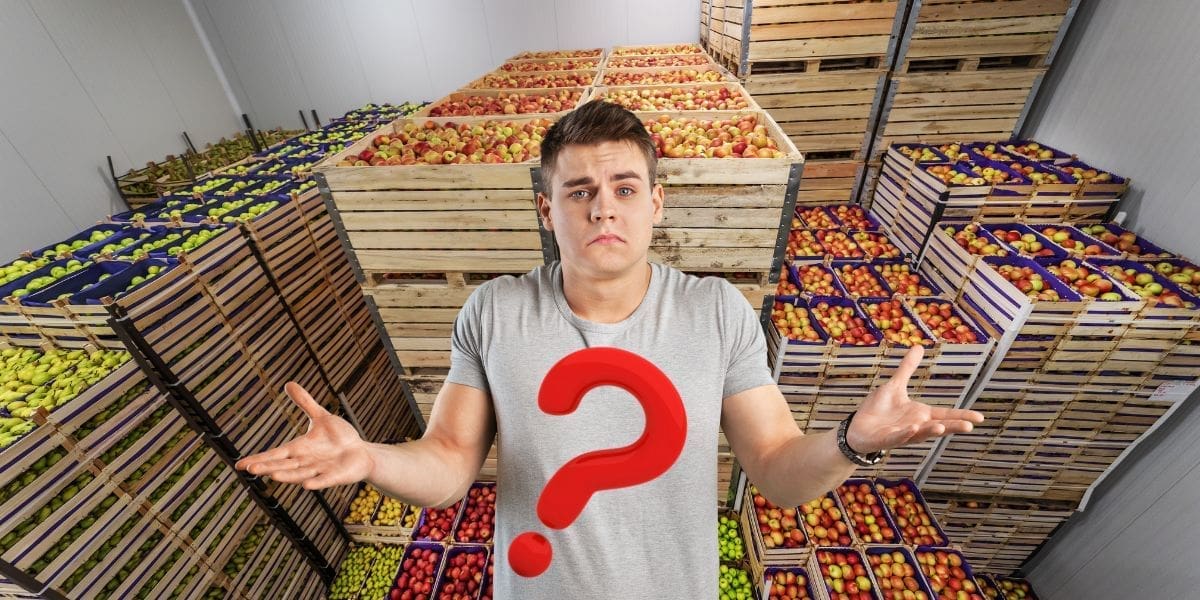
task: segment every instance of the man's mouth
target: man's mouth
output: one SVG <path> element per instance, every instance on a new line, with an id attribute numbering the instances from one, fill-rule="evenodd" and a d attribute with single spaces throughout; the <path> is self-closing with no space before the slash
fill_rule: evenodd
<path id="1" fill-rule="evenodd" d="M 605 233 L 598 236 L 591 241 L 588 245 L 597 244 L 607 244 L 624 243 L 624 239 L 617 235 L 612 233 Z"/>

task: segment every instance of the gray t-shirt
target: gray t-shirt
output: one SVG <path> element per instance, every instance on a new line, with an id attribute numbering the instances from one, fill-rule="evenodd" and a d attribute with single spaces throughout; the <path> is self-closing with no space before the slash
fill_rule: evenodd
<path id="1" fill-rule="evenodd" d="M 767 367 L 765 339 L 754 310 L 736 288 L 720 277 L 697 278 L 655 263 L 647 294 L 633 314 L 618 324 L 588 322 L 572 312 L 563 294 L 561 268 L 557 262 L 519 277 L 506 276 L 485 283 L 469 297 L 454 326 L 449 381 L 489 391 L 497 415 L 499 463 L 495 541 L 495 599 L 500 600 L 575 600 L 659 597 L 717 599 L 718 560 L 716 491 L 718 432 L 723 397 L 774 382 Z M 572 458 L 590 451 L 626 446 L 641 437 L 645 416 L 639 403 L 622 388 L 598 387 L 589 392 L 574 413 L 563 417 L 544 414 L 536 402 L 543 377 L 558 360 L 579 349 L 609 345 L 634 352 L 656 365 L 675 384 L 687 413 L 688 432 L 685 446 L 676 463 L 659 478 L 639 486 L 597 492 L 574 523 L 562 531 L 548 528 L 537 519 L 535 504 L 551 475 Z M 542 533 L 553 545 L 553 562 L 539 578 L 525 578 L 512 571 L 507 558 L 508 546 L 517 535 L 527 531 Z"/>

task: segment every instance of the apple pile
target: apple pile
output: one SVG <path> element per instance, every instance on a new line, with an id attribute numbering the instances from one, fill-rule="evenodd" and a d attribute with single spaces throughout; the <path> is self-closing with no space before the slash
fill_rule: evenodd
<path id="1" fill-rule="evenodd" d="M 594 72 L 563 72 L 522 74 L 502 73 L 494 73 L 487 75 L 470 86 L 473 89 L 508 89 L 541 88 L 582 87 L 590 86 L 594 79 Z"/>
<path id="2" fill-rule="evenodd" d="M 1088 256 L 1097 256 L 1105 254 L 1104 249 L 1090 240 L 1076 239 L 1080 237 L 1067 228 L 1045 227 L 1040 231 L 1044 236 L 1067 251 Z"/>
<path id="3" fill-rule="evenodd" d="M 480 485 L 471 487 L 467 495 L 465 511 L 457 526 L 454 537 L 456 543 L 486 543 L 492 539 L 495 517 L 496 485 Z"/>
<path id="4" fill-rule="evenodd" d="M 768 589 L 768 600 L 807 600 L 813 597 L 808 580 L 803 570 L 796 568 L 779 569 L 767 568 L 766 573 L 766 578 Z"/>
<path id="5" fill-rule="evenodd" d="M 867 326 L 866 322 L 858 316 L 854 308 L 849 306 L 832 306 L 827 302 L 818 302 L 812 309 L 812 313 L 833 342 L 846 345 L 874 345 L 879 341 Z"/>
<path id="6" fill-rule="evenodd" d="M 42 257 L 34 259 L 18 259 L 3 267 L 0 267 L 0 285 L 5 285 L 51 263 L 51 257 Z"/>
<path id="7" fill-rule="evenodd" d="M 1154 265 L 1154 270 L 1177 285 L 1183 290 L 1194 295 L 1200 291 L 1200 268 L 1187 262 L 1180 261 L 1176 262 L 1160 262 Z"/>
<path id="8" fill-rule="evenodd" d="M 425 508 L 423 513 L 420 527 L 413 534 L 413 541 L 433 541 L 440 542 L 450 535 L 456 517 L 462 504 L 462 499 L 446 509 Z"/>
<path id="9" fill-rule="evenodd" d="M 743 569 L 722 564 L 719 568 L 718 590 L 720 600 L 750 600 L 754 597 L 749 576 Z"/>
<path id="10" fill-rule="evenodd" d="M 935 165 L 926 167 L 926 171 L 940 180 L 947 184 L 963 186 L 979 186 L 984 185 L 988 182 L 983 176 L 972 177 L 966 173 L 957 170 L 951 165 Z"/>
<path id="11" fill-rule="evenodd" d="M 1108 183 L 1113 181 L 1113 174 L 1092 168 L 1076 165 L 1063 165 L 1058 168 L 1066 170 L 1078 181 L 1088 183 Z"/>
<path id="12" fill-rule="evenodd" d="M 825 247 L 818 241 L 814 232 L 806 229 L 792 229 L 789 234 L 789 240 L 787 250 L 787 257 L 790 259 L 796 257 L 817 257 L 825 255 Z"/>
<path id="13" fill-rule="evenodd" d="M 891 552 L 868 553 L 868 560 L 884 600 L 931 600 L 928 594 L 920 583 L 916 565 L 904 551 L 898 549 Z"/>
<path id="14" fill-rule="evenodd" d="M 362 151 L 359 155 L 343 159 L 338 166 L 364 166 L 434 164 L 520 163 L 540 156 L 540 144 L 551 122 L 545 119 L 534 119 L 522 124 L 512 122 L 490 121 L 473 124 L 438 124 L 428 120 L 423 125 L 412 122 L 405 123 L 402 131 L 394 135 L 378 135 L 372 141 L 372 147 Z"/>
<path id="15" fill-rule="evenodd" d="M 990 143 L 976 150 L 980 155 L 989 160 L 1002 163 L 1012 161 L 1012 156 L 1001 151 L 1000 151 L 995 143 Z"/>
<path id="16" fill-rule="evenodd" d="M 853 296 L 864 297 L 888 297 L 889 293 L 885 290 L 880 281 L 876 278 L 867 264 L 863 263 L 841 265 L 838 272 L 838 276 L 846 290 Z M 828 294 L 832 296 L 841 294 Z"/>
<path id="17" fill-rule="evenodd" d="M 1001 265 L 991 265 L 1000 275 L 1009 281 L 1021 292 L 1032 300 L 1055 302 L 1062 300 L 1059 294 L 1053 287 L 1047 285 L 1042 275 L 1029 266 Z"/>
<path id="18" fill-rule="evenodd" d="M 352 545 L 339 566 L 339 571 L 330 588 L 328 594 L 329 600 L 349 600 L 357 597 L 361 586 L 371 568 L 378 556 L 378 552 L 372 545 L 358 546 Z"/>
<path id="19" fill-rule="evenodd" d="M 510 60 L 547 59 L 566 59 L 575 58 L 598 57 L 603 52 L 599 49 L 591 49 L 589 50 L 562 50 L 540 51 L 526 51 L 514 57 Z"/>
<path id="20" fill-rule="evenodd" d="M 838 228 L 838 224 L 833 220 L 833 217 L 822 207 L 816 206 L 808 208 L 797 208 L 796 213 L 802 220 L 803 224 L 809 228 L 816 229 L 833 229 Z"/>
<path id="21" fill-rule="evenodd" d="M 1151 271 L 1116 265 L 1106 265 L 1102 268 L 1106 273 L 1121 282 L 1133 292 L 1151 304 L 1161 303 L 1168 306 L 1180 308 L 1194 308 L 1194 303 L 1185 299 L 1176 292 L 1162 285 L 1161 281 Z"/>
<path id="22" fill-rule="evenodd" d="M 1022 254 L 1034 256 L 1053 256 L 1055 252 L 1044 243 L 1044 238 L 1032 232 L 1022 232 L 1018 230 L 997 228 L 991 231 L 992 235 L 998 240 L 1004 242 Z"/>
<path id="23" fill-rule="evenodd" d="M 388 597 L 388 593 L 393 581 L 393 577 L 398 571 L 400 563 L 404 553 L 404 545 L 383 545 L 377 546 L 378 556 L 364 583 L 361 592 L 357 597 L 362 598 L 372 598 L 376 599 Z"/>
<path id="24" fill-rule="evenodd" d="M 398 525 L 406 514 L 415 514 L 415 511 L 411 511 L 405 504 L 396 499 L 384 496 L 371 524 L 378 526 L 394 526 Z M 411 523 L 407 526 L 411 527 Z"/>
<path id="25" fill-rule="evenodd" d="M 493 600 L 494 568 L 494 553 L 489 555 L 486 570 L 486 584 L 480 597 L 480 600 Z"/>
<path id="26" fill-rule="evenodd" d="M 820 335 L 813 326 L 807 310 L 802 307 L 798 307 L 791 303 L 776 300 L 774 304 L 771 317 L 779 333 L 792 340 L 808 342 L 821 342 Z"/>
<path id="27" fill-rule="evenodd" d="M 919 551 L 915 555 L 933 591 L 939 600 L 984 600 L 975 582 L 966 572 L 964 560 L 960 554 L 951 550 Z"/>
<path id="28" fill-rule="evenodd" d="M 1033 165 L 1013 161 L 1007 165 L 1009 168 L 1027 178 L 1036 184 L 1053 184 L 1062 183 L 1062 180 L 1057 173 L 1040 171 Z"/>
<path id="29" fill-rule="evenodd" d="M 431 598 L 437 572 L 444 551 L 443 547 L 430 545 L 422 546 L 413 545 L 403 560 L 394 584 L 388 595 L 389 600 L 419 600 Z"/>
<path id="30" fill-rule="evenodd" d="M 972 223 L 965 226 L 960 230 L 952 226 L 945 228 L 945 232 L 953 237 L 954 241 L 962 248 L 972 255 L 989 256 L 1006 256 L 1010 253 L 1001 245 L 994 242 L 981 233 L 980 224 Z"/>
<path id="31" fill-rule="evenodd" d="M 852 234 L 852 239 L 866 255 L 875 258 L 887 259 L 901 257 L 901 250 L 891 242 L 886 235 L 877 232 L 869 231 L 859 231 Z"/>
<path id="32" fill-rule="evenodd" d="M 799 508 L 802 515 L 805 529 L 812 543 L 817 546 L 834 546 L 849 547 L 852 542 L 849 526 L 835 500 L 831 492 L 826 495 L 803 504 Z"/>
<path id="33" fill-rule="evenodd" d="M 674 70 L 655 72 L 623 71 L 605 71 L 602 84 L 609 86 L 658 85 L 692 83 L 699 82 L 718 82 L 723 80 L 721 73 L 715 70 L 702 70 L 690 68 L 683 68 Z"/>
<path id="34" fill-rule="evenodd" d="M 605 68 L 632 68 L 697 66 L 710 64 L 709 60 L 705 54 L 694 53 L 696 54 L 672 55 L 631 56 L 613 57 L 608 62 Z"/>
<path id="35" fill-rule="evenodd" d="M 865 231 L 874 229 L 875 225 L 870 221 L 865 210 L 860 205 L 837 205 L 833 209 L 836 218 L 848 229 Z"/>
<path id="36" fill-rule="evenodd" d="M 358 524 L 364 524 L 368 523 L 380 501 L 382 496 L 378 489 L 368 483 L 360 490 L 352 501 L 349 509 L 349 513 L 344 519 L 344 523 L 349 525 Z"/>
<path id="37" fill-rule="evenodd" d="M 873 600 L 878 597 L 875 593 L 873 585 L 864 565 L 861 554 L 857 550 L 845 549 L 837 550 L 818 550 L 815 555 L 831 600 Z"/>
<path id="38" fill-rule="evenodd" d="M 748 99 L 739 91 L 725 86 L 710 88 L 693 86 L 688 87 L 624 89 L 612 89 L 607 91 L 603 97 L 605 101 L 611 102 L 633 111 L 706 110 L 746 110 L 749 105 Z"/>
<path id="39" fill-rule="evenodd" d="M 554 59 L 542 61 L 521 61 L 507 62 L 501 65 L 500 69 L 507 72 L 524 73 L 547 71 L 566 71 L 595 70 L 599 64 L 597 60 L 591 59 L 572 60 L 568 59 Z"/>
<path id="40" fill-rule="evenodd" d="M 1148 252 L 1134 232 L 1122 231 L 1119 235 L 1108 229 L 1105 225 L 1099 224 L 1082 227 L 1083 231 L 1088 234 L 1096 237 L 1101 241 L 1129 255 L 1141 258 L 1170 258 L 1170 254 L 1165 252 L 1161 253 Z"/>
<path id="41" fill-rule="evenodd" d="M 914 304 L 914 313 L 931 331 L 938 340 L 945 343 L 958 344 L 971 344 L 980 342 L 977 335 L 958 315 L 950 302 L 935 300 L 919 301 Z"/>
<path id="42" fill-rule="evenodd" d="M 102 241 L 117 234 L 118 228 L 114 227 L 110 229 L 102 229 L 93 231 L 87 238 L 83 238 L 70 240 L 56 244 L 53 248 L 43 251 L 41 258 L 48 258 L 52 259 L 57 257 L 64 256 L 74 250 L 79 250 L 85 247 Z"/>
<path id="43" fill-rule="evenodd" d="M 92 262 L 82 262 L 75 259 L 71 259 L 62 265 L 52 267 L 49 274 L 33 278 L 26 282 L 23 288 L 16 289 L 11 292 L 11 296 L 15 298 L 19 298 L 35 292 L 52 284 L 62 279 L 68 275 L 89 266 Z"/>
<path id="44" fill-rule="evenodd" d="M 883 302 L 872 302 L 863 304 L 864 310 L 883 335 L 884 339 L 894 344 L 909 346 L 916 345 L 933 346 L 934 342 L 927 337 L 921 327 L 914 322 L 898 300 L 888 300 Z"/>
<path id="45" fill-rule="evenodd" d="M 1123 300 L 1122 295 L 1114 290 L 1113 283 L 1091 267 L 1079 263 L 1073 260 L 1064 260 L 1054 265 L 1046 265 L 1046 269 L 1081 295 L 1105 301 L 1118 301 Z"/>
<path id="46" fill-rule="evenodd" d="M 1046 148 L 1035 142 L 1028 142 L 1020 145 L 1014 144 L 1007 144 L 1005 147 L 1006 150 L 1022 155 L 1035 160 L 1050 160 L 1054 158 L 1054 151 L 1048 148 Z"/>
<path id="47" fill-rule="evenodd" d="M 744 545 L 741 537 L 738 521 L 725 515 L 719 515 L 718 527 L 719 559 L 725 562 L 738 562 L 744 557 L 745 553 Z"/>
<path id="48" fill-rule="evenodd" d="M 486 115 L 552 113 L 574 109 L 582 97 L 582 91 L 564 88 L 544 93 L 502 93 L 494 95 L 471 95 L 445 101 L 430 109 L 429 117 L 461 117 Z"/>
<path id="49" fill-rule="evenodd" d="M 1028 581 L 1024 580 L 1005 578 L 998 578 L 997 584 L 1008 600 L 1037 600 L 1037 597 Z"/>
<path id="50" fill-rule="evenodd" d="M 780 267 L 780 279 L 777 285 L 776 296 L 794 296 L 799 295 L 800 291 L 795 282 L 792 282 L 790 272 L 787 265 L 785 264 Z"/>
<path id="51" fill-rule="evenodd" d="M 757 115 L 748 115 L 734 119 L 717 121 L 688 118 L 673 118 L 667 114 L 654 119 L 643 122 L 656 146 L 659 158 L 782 158 L 786 156 L 769 134 L 765 125 L 758 122 Z"/>
<path id="52" fill-rule="evenodd" d="M 639 56 L 662 55 L 688 54 L 703 53 L 703 49 L 696 44 L 674 44 L 676 45 L 653 46 L 635 46 L 618 49 L 612 52 L 612 56 Z"/>
<path id="53" fill-rule="evenodd" d="M 1005 169 L 979 165 L 971 165 L 970 170 L 978 176 L 982 178 L 985 182 L 993 184 L 1000 184 L 1008 182 L 1012 177 Z"/>
<path id="54" fill-rule="evenodd" d="M 963 157 L 964 153 L 959 143 L 950 143 L 939 146 L 938 150 L 952 161 L 957 161 L 961 157 Z"/>
<path id="55" fill-rule="evenodd" d="M 757 489 L 751 487 L 752 500 L 761 536 L 766 549 L 785 548 L 802 548 L 806 543 L 804 532 L 799 523 L 796 508 L 779 508 L 758 493 Z"/>
<path id="56" fill-rule="evenodd" d="M 932 288 L 925 284 L 920 275 L 912 271 L 911 266 L 906 263 L 885 263 L 875 266 L 876 271 L 893 291 L 911 296 L 928 296 L 933 294 Z"/>
<path id="57" fill-rule="evenodd" d="M 875 493 L 868 482 L 864 480 L 855 483 L 847 482 L 838 487 L 837 493 L 849 517 L 854 532 L 857 538 L 868 544 L 890 544 L 899 542 L 899 537 L 888 522 L 882 501 Z"/>
<path id="58" fill-rule="evenodd" d="M 898 149 L 903 155 L 919 162 L 938 162 L 942 160 L 932 149 L 928 147 L 915 148 L 901 145 Z"/>
<path id="59" fill-rule="evenodd" d="M 474 600 L 481 588 L 487 560 L 487 550 L 483 548 L 458 551 L 449 558 L 443 568 L 436 598 L 440 600 Z"/>
<path id="60" fill-rule="evenodd" d="M 798 276 L 804 292 L 812 295 L 841 297 L 845 295 L 835 285 L 833 272 L 824 266 L 816 263 L 797 267 Z"/>
<path id="61" fill-rule="evenodd" d="M 944 536 L 937 528 L 924 503 L 918 499 L 911 484 L 905 480 L 890 486 L 876 481 L 876 492 L 883 498 L 889 509 L 892 517 L 904 540 L 913 545 L 941 546 L 947 542 Z"/>
<path id="62" fill-rule="evenodd" d="M 840 230 L 830 230 L 816 230 L 815 237 L 828 254 L 835 258 L 861 258 L 865 255 L 848 233 Z"/>
<path id="63" fill-rule="evenodd" d="M 977 574 L 976 579 L 978 585 L 981 593 L 986 600 L 1007 600 L 1005 596 L 996 586 L 989 576 L 985 575 Z"/>

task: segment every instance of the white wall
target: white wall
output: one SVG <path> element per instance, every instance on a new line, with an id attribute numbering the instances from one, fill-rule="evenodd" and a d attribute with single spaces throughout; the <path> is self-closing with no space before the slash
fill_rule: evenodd
<path id="1" fill-rule="evenodd" d="M 0 0 L 0 132 L 0 260 L 67 237 L 122 207 L 107 174 L 104 155 L 111 155 L 119 172 L 182 150 L 181 132 L 186 130 L 198 146 L 239 130 L 232 108 L 181 0 L 111 0 L 104 2 L 72 2 L 68 0 Z"/>
<path id="2" fill-rule="evenodd" d="M 266 123 L 300 127 L 299 110 L 315 109 L 324 120 L 369 102 L 436 100 L 493 69 L 509 57 L 523 50 L 600 47 L 628 44 L 697 42 L 700 0 L 444 0 L 186 0 L 192 4 L 240 104 L 257 126 Z"/>
<path id="3" fill-rule="evenodd" d="M 1123 207 L 1129 210 L 1133 229 L 1171 250 L 1200 259 L 1200 184 L 1200 118 L 1195 107 L 1200 91 L 1200 37 L 1200 4 L 1192 0 L 1159 0 L 1152 5 L 1138 0 L 1092 0 L 1083 2 L 1064 49 L 1041 92 L 1024 133 L 1079 154 L 1096 165 L 1133 178 L 1133 189 Z M 1200 528 L 1200 416 L 1200 394 L 1193 394 L 1165 426 L 1145 440 L 1097 489 L 1087 511 L 1071 519 L 1029 564 L 1035 589 L 1044 600 L 1152 598 L 1197 598 L 1200 574 L 1194 567 Z"/>

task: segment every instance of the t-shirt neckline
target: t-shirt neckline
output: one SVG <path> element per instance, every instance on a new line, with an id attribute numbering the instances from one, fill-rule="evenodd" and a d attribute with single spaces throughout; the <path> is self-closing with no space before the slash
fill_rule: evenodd
<path id="1" fill-rule="evenodd" d="M 563 288 L 563 272 L 561 262 L 557 261 L 553 265 L 551 276 L 555 302 L 560 312 L 566 320 L 579 330 L 597 333 L 612 334 L 619 333 L 641 318 L 656 302 L 659 296 L 660 284 L 662 275 L 659 266 L 655 263 L 649 263 L 651 270 L 651 277 L 646 293 L 641 302 L 630 315 L 623 320 L 615 323 L 601 323 L 587 320 L 575 314 L 567 302 Z"/>

